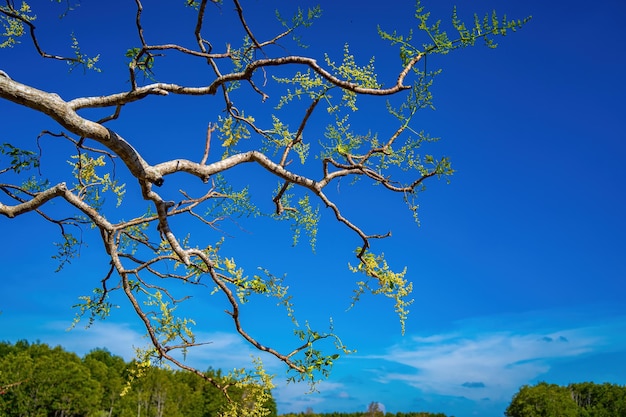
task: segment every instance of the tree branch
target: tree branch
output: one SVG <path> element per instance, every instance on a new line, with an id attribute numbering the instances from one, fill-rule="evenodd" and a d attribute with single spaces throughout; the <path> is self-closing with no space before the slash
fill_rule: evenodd
<path id="1" fill-rule="evenodd" d="M 79 116 L 69 103 L 63 101 L 59 95 L 43 91 L 4 77 L 0 77 L 0 97 L 38 111 L 49 116 L 65 128 L 78 136 L 95 140 L 112 151 L 119 156 L 134 176 L 141 181 L 148 181 L 160 186 L 164 180 L 141 156 L 130 144 L 113 131 L 99 124 Z"/>

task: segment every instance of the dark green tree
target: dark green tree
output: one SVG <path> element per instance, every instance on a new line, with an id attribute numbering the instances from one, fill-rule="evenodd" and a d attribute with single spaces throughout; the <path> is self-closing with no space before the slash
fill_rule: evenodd
<path id="1" fill-rule="evenodd" d="M 574 401 L 580 409 L 579 413 L 580 417 L 605 417 L 626 415 L 626 387 L 608 383 L 600 384 L 589 382 L 570 384 L 568 388 Z"/>
<path id="2" fill-rule="evenodd" d="M 549 384 L 544 381 L 534 386 L 525 385 L 515 394 L 505 413 L 506 417 L 577 417 L 587 415 L 584 407 L 589 406 L 596 402 L 596 394 L 592 395 L 588 386 L 580 387 L 580 392 L 570 387 L 565 387 L 554 384 Z"/>
<path id="3" fill-rule="evenodd" d="M 4 356 L 0 362 L 0 377 L 4 380 L 13 382 L 0 383 L 0 385 L 6 385 L 17 384 L 6 390 L 0 398 L 0 408 L 6 416 L 80 416 L 96 413 L 99 409 L 102 388 L 98 382 L 92 378 L 89 370 L 75 354 L 67 352 L 59 347 L 53 348 L 41 343 L 31 344 L 19 343 L 14 347 L 14 351 Z"/>
<path id="4" fill-rule="evenodd" d="M 101 388 L 98 382 L 91 378 L 88 368 L 84 366 L 76 355 L 56 348 L 47 355 L 41 357 L 36 360 L 32 376 L 27 385 L 31 386 L 34 391 L 33 395 L 37 400 L 37 408 L 47 410 L 57 416 L 75 416 L 86 415 L 98 409 L 101 393 Z"/>
<path id="5" fill-rule="evenodd" d="M 28 386 L 33 373 L 34 361 L 26 351 L 15 351 L 4 355 L 0 359 L 0 386 L 2 390 L 2 395 L 0 395 L 0 415 L 7 416 L 22 416 L 27 414 L 33 405 L 33 398 L 29 396 L 26 387 Z"/>
<path id="6" fill-rule="evenodd" d="M 83 358 L 84 365 L 89 369 L 92 379 L 99 382 L 101 389 L 101 398 L 100 409 L 105 417 L 116 417 L 120 415 L 120 407 L 118 407 L 121 397 L 120 395 L 126 382 L 125 377 L 127 365 L 121 357 L 111 354 L 107 349 L 94 349 Z"/>
<path id="7" fill-rule="evenodd" d="M 59 347 L 53 348 L 41 343 L 31 344 L 21 342 L 15 345 L 0 343 L 0 417 L 44 416 L 134 417 L 139 415 L 146 417 L 208 417 L 219 416 L 229 409 L 230 404 L 223 392 L 213 384 L 186 371 L 176 371 L 155 367 L 145 368 L 143 377 L 135 379 L 131 385 L 127 385 L 127 375 L 137 368 L 137 363 L 125 363 L 121 357 L 113 355 L 105 349 L 94 349 L 81 359 Z M 245 386 L 239 386 L 228 392 L 233 400 L 245 403 Z M 275 402 L 269 393 L 263 408 L 269 411 L 268 416 L 277 417 Z M 206 374 L 226 385 L 225 377 L 220 370 L 209 369 Z"/>

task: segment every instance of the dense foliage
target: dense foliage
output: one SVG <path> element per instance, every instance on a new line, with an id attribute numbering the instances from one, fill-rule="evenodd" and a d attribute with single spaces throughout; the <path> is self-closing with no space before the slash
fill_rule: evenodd
<path id="1" fill-rule="evenodd" d="M 14 344 L 0 341 L 0 415 L 4 417 L 37 417 L 44 416 L 67 417 L 81 416 L 98 417 L 120 417 L 131 416 L 154 417 L 216 417 L 230 406 L 224 393 L 208 382 L 184 371 L 153 367 L 143 368 L 135 362 L 128 363 L 104 349 L 94 349 L 82 358 L 59 347 L 51 347 L 46 344 L 21 341 Z M 234 386 L 228 393 L 236 399 L 245 402 L 246 390 Z M 224 383 L 229 383 L 219 370 L 208 369 L 207 375 Z M 265 406 L 273 417 L 277 414 L 275 403 L 271 396 Z"/>
<path id="2" fill-rule="evenodd" d="M 534 386 L 524 385 L 515 395 L 505 413 L 507 417 L 607 417 L 626 416 L 626 387 L 610 383 L 598 384 L 589 382 L 581 383 L 574 383 L 567 386 L 562 386 L 542 382 Z"/>

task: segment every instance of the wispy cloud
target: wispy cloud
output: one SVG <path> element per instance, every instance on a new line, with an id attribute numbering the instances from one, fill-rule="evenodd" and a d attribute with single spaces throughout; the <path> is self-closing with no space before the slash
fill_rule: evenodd
<path id="1" fill-rule="evenodd" d="M 245 341 L 241 336 L 235 333 L 221 332 L 214 332 L 206 333 L 198 332 L 195 339 L 199 342 L 206 342 L 207 344 L 190 349 L 187 359 L 190 364 L 204 370 L 210 366 L 216 369 L 218 368 L 227 371 L 237 368 L 252 366 L 253 358 L 260 357 L 268 370 L 272 371 L 279 366 L 278 360 L 268 354 L 264 354 Z"/>
<path id="2" fill-rule="evenodd" d="M 425 393 L 468 398 L 476 401 L 487 398 L 497 401 L 509 400 L 511 396 L 521 385 L 529 383 L 549 371 L 554 363 L 593 354 L 626 348 L 626 319 L 621 319 L 581 328 L 572 327 L 546 332 L 541 331 L 489 330 L 486 318 L 477 331 L 475 323 L 465 328 L 461 327 L 452 333 L 410 338 L 405 342 L 392 346 L 382 356 L 370 355 L 369 359 L 380 359 L 405 366 L 389 372 L 379 371 L 376 377 L 380 383 L 403 382 Z M 515 323 L 510 323 L 511 329 L 515 329 Z"/>
<path id="3" fill-rule="evenodd" d="M 97 347 L 105 347 L 114 354 L 121 356 L 126 360 L 131 360 L 135 355 L 135 348 L 149 348 L 149 342 L 144 333 L 126 323 L 118 323 L 111 321 L 98 321 L 88 328 L 78 326 L 68 331 L 70 324 L 64 321 L 55 321 L 47 324 L 42 336 L 36 337 L 43 342 L 53 345 L 61 345 L 66 349 L 82 355 Z M 226 371 L 251 365 L 253 357 L 260 356 L 260 352 L 247 343 L 238 334 L 223 332 L 196 332 L 196 340 L 206 344 L 189 349 L 186 358 L 175 354 L 180 359 L 190 365 L 202 370 L 212 367 Z M 271 357 L 262 356 L 264 363 L 271 369 L 279 365 Z"/>
<path id="4" fill-rule="evenodd" d="M 334 403 L 349 401 L 353 399 L 344 384 L 325 380 L 318 383 L 315 387 L 315 392 L 311 391 L 310 386 L 304 383 L 287 383 L 279 380 L 274 395 L 281 413 L 305 411 L 308 407 L 317 411 L 323 411 L 318 407 L 329 400 Z"/>
<path id="5" fill-rule="evenodd" d="M 141 333 L 132 328 L 129 324 L 119 323 L 108 321 L 97 322 L 88 328 L 79 325 L 69 330 L 71 323 L 64 321 L 54 321 L 46 324 L 41 336 L 37 337 L 43 342 L 53 345 L 60 345 L 67 350 L 83 355 L 96 348 L 102 347 L 107 349 L 114 354 L 121 356 L 126 360 L 132 359 L 135 354 L 135 348 L 144 347 L 147 341 Z"/>

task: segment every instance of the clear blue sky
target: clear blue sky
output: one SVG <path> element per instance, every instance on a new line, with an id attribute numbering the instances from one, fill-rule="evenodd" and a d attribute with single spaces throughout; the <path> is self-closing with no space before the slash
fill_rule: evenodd
<path id="1" fill-rule="evenodd" d="M 275 393 L 280 413 L 311 408 L 318 412 L 364 410 L 371 401 L 381 402 L 388 411 L 433 411 L 461 417 L 499 417 L 520 385 L 544 381 L 561 384 L 586 381 L 626 384 L 626 116 L 625 4 L 620 1 L 533 1 L 463 2 L 461 12 L 496 9 L 518 19 L 532 14 L 533 20 L 519 32 L 500 40 L 496 51 L 478 47 L 430 60 L 428 65 L 444 68 L 433 89 L 437 111 L 423 111 L 413 125 L 443 139 L 431 150 L 451 157 L 456 172 L 449 184 L 432 182 L 420 198 L 421 227 L 416 227 L 401 203 L 390 197 L 369 201 L 345 189 L 347 209 L 375 233 L 392 230 L 393 238 L 377 244 L 395 266 L 406 265 L 416 291 L 404 337 L 390 303 L 369 297 L 346 313 L 355 277 L 345 267 L 358 240 L 332 223 L 328 212 L 319 233 L 317 253 L 312 254 L 305 243 L 292 250 L 288 243 L 288 231 L 263 222 L 246 226 L 250 233 L 240 234 L 232 246 L 250 255 L 244 263 L 251 271 L 259 264 L 287 274 L 299 317 L 323 329 L 332 315 L 336 330 L 356 353 L 337 362 L 331 377 L 319 385 L 320 394 L 305 395 L 306 387 L 282 384 L 283 368 L 267 360 L 280 385 Z M 0 340 L 26 339 L 61 345 L 80 354 L 101 346 L 130 360 L 133 346 L 145 346 L 137 320 L 124 305 L 109 320 L 67 332 L 77 298 L 97 286 L 107 267 L 96 239 L 90 238 L 79 259 L 57 275 L 52 259 L 56 229 L 32 215 L 16 219 L 1 218 Z M 124 63 L 117 58 L 134 43 L 123 40 L 133 30 L 133 2 L 85 2 L 64 20 L 63 29 L 42 44 L 46 50 L 67 45 L 69 31 L 75 30 L 86 53 L 101 51 L 103 74 L 68 73 L 65 64 L 39 61 L 28 41 L 11 51 L 0 51 L 0 67 L 17 80 L 58 93 L 64 98 L 117 92 L 125 88 Z M 412 2 L 395 0 L 383 2 L 322 1 L 324 16 L 302 37 L 317 58 L 325 51 L 338 58 L 346 41 L 361 64 L 377 54 L 376 68 L 389 85 L 395 80 L 395 52 L 377 52 L 385 45 L 376 39 L 376 25 L 402 31 L 414 25 Z M 169 146 L 198 135 L 215 114 L 195 108 L 193 115 L 181 113 L 175 102 L 162 109 L 150 100 L 151 112 L 133 120 L 131 109 L 114 126 L 154 162 L 192 153 L 188 148 Z M 221 304 L 200 296 L 201 306 L 193 312 L 211 318 L 198 332 L 213 343 L 189 358 L 194 365 L 230 368 L 247 361 L 254 352 L 230 331 Z M 44 128 L 59 131 L 55 124 L 13 105 L 0 101 L 0 140 L 34 148 L 34 138 Z M 249 307 L 246 323 L 254 334 L 264 334 L 281 346 L 289 346 L 289 323 L 266 303 Z M 449 19 L 452 1 L 423 1 L 438 18 Z M 52 159 L 63 151 L 50 137 L 43 142 L 44 158 Z M 261 2 L 251 2 L 251 24 L 265 17 Z M 164 42 L 166 31 L 146 31 L 150 43 Z M 257 179 L 256 168 L 246 166 L 238 180 Z M 360 115 L 375 130 L 385 130 L 373 115 Z M 48 15 L 39 13 L 38 27 L 45 32 Z M 173 14 L 152 15 L 164 25 Z M 218 35 L 226 23 L 216 19 L 212 22 Z M 124 23 L 112 24 L 120 13 L 127 13 Z"/>

